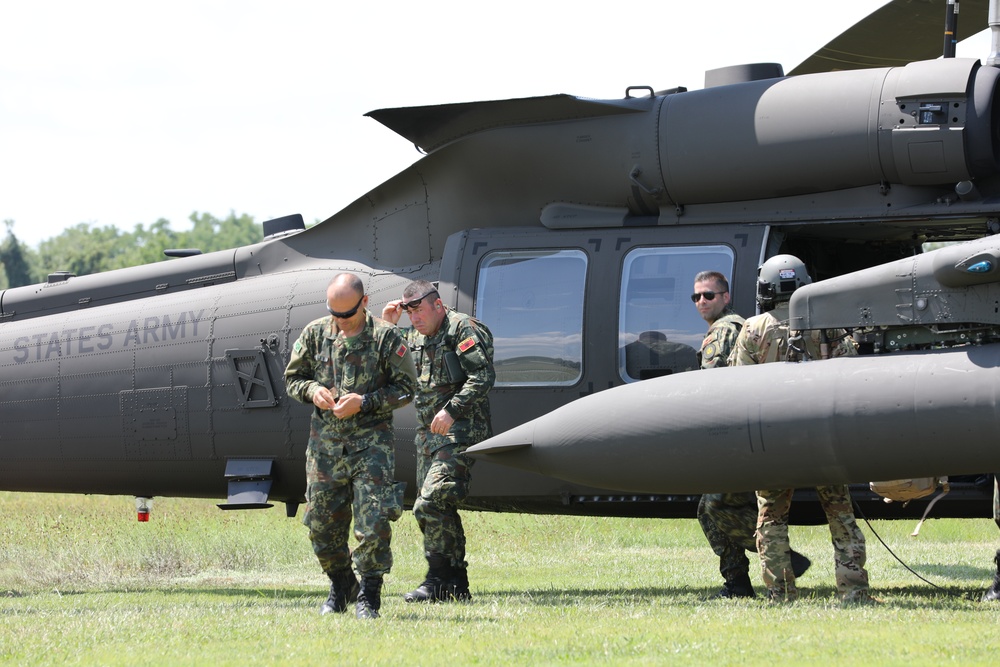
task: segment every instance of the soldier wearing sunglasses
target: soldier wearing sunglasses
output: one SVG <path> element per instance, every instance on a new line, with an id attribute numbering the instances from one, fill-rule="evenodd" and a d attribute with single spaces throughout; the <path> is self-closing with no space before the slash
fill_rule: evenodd
<path id="1" fill-rule="evenodd" d="M 371 315 L 366 308 L 368 301 L 362 281 L 351 273 L 340 273 L 331 280 L 326 293 L 329 315 L 309 323 L 294 344 L 285 374 L 287 394 L 294 399 L 314 406 L 306 454 L 307 508 L 303 519 L 319 563 L 331 581 L 330 594 L 320 613 L 344 612 L 356 599 L 356 617 L 366 619 L 379 617 L 383 576 L 392 569 L 391 522 L 401 517 L 403 483 L 395 483 L 393 411 L 412 401 L 416 390 L 416 373 L 409 347 L 398 328 Z M 347 543 L 353 514 L 357 545 L 352 554 Z M 352 567 L 361 575 L 360 587 Z"/>
<path id="2" fill-rule="evenodd" d="M 465 556 L 466 539 L 457 507 L 468 495 L 472 460 L 463 454 L 468 447 L 493 435 L 487 396 L 495 381 L 493 362 L 493 337 L 488 328 L 478 320 L 444 306 L 434 285 L 421 279 L 405 287 L 402 299 L 387 303 L 382 314 L 383 319 L 396 324 L 405 311 L 413 327 L 403 329 L 416 361 L 418 385 L 415 401 L 418 423 L 415 441 L 418 462 L 417 483 L 421 486 L 412 510 L 423 535 L 428 571 L 423 584 L 403 596 L 407 602 L 471 600 Z"/>
<path id="3" fill-rule="evenodd" d="M 758 513 L 756 494 L 752 491 L 741 492 L 703 494 L 698 505 L 697 516 L 706 537 L 714 552 L 719 558 L 719 568 L 724 580 L 723 587 L 712 598 L 756 597 L 749 575 L 750 564 L 746 551 L 756 552 L 755 532 Z M 723 274 L 713 271 L 703 271 L 695 276 L 693 292 L 691 298 L 699 312 L 709 325 L 699 355 L 702 369 L 725 367 L 744 323 L 744 319 L 730 308 L 729 282 Z M 801 576 L 809 566 L 810 560 L 797 552 L 792 552 L 791 561 L 797 576 Z"/>
<path id="4" fill-rule="evenodd" d="M 744 322 L 744 318 L 731 310 L 730 305 L 729 283 L 725 276 L 719 272 L 704 271 L 696 275 L 694 283 L 694 290 L 691 297 L 699 313 L 709 325 L 708 332 L 703 340 L 699 354 L 701 369 L 726 366 L 726 361 Z"/>

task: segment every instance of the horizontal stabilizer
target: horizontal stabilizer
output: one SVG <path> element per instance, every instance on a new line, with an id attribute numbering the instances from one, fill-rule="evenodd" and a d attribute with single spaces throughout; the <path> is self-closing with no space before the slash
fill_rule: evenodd
<path id="1" fill-rule="evenodd" d="M 564 94 L 550 96 L 504 100 L 384 109 L 372 111 L 366 114 L 410 141 L 427 153 L 455 140 L 485 130 L 520 125 L 571 120 L 645 111 L 649 108 L 650 98 L 629 98 L 619 101 L 602 101 L 585 99 Z"/>

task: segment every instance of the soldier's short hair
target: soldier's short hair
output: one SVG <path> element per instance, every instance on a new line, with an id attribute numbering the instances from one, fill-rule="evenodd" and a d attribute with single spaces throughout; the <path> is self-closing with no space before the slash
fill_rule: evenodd
<path id="1" fill-rule="evenodd" d="M 722 291 L 729 292 L 729 284 L 727 278 L 722 273 L 715 271 L 702 271 L 697 274 L 694 279 L 694 282 L 706 282 L 713 281 L 721 285 L 723 289 Z"/>
<path id="2" fill-rule="evenodd" d="M 404 300 L 408 300 L 412 298 L 428 294 L 437 291 L 437 286 L 426 280 L 417 280 L 410 283 L 404 290 L 402 295 Z"/>
<path id="3" fill-rule="evenodd" d="M 328 288 L 335 283 L 342 282 L 348 286 L 360 296 L 364 296 L 365 292 L 363 281 L 357 276 L 352 273 L 342 272 L 333 277 L 328 284 Z"/>

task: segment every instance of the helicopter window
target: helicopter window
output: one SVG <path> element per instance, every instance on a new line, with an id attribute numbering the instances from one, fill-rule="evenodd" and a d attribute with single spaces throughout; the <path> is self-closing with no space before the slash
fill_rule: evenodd
<path id="1" fill-rule="evenodd" d="M 708 326 L 690 302 L 690 294 L 695 274 L 705 270 L 718 271 L 731 278 L 735 255 L 729 247 L 721 246 L 638 248 L 626 255 L 623 266 L 619 318 L 619 372 L 625 381 L 641 380 L 699 368 L 697 354 Z"/>
<path id="2" fill-rule="evenodd" d="M 480 267 L 476 297 L 475 316 L 486 324 L 494 334 L 494 363 L 497 386 L 573 385 L 580 379 L 582 372 L 582 332 L 587 259 L 584 252 L 577 250 L 529 251 L 497 251 L 486 256 Z"/>

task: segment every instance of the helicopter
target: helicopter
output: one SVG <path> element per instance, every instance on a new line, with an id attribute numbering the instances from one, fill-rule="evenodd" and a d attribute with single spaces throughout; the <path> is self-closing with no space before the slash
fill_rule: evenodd
<path id="1" fill-rule="evenodd" d="M 222 509 L 256 509 L 283 502 L 290 517 L 304 499 L 309 410 L 286 397 L 280 377 L 302 326 L 324 313 L 326 283 L 338 272 L 362 277 L 375 314 L 415 279 L 434 282 L 444 304 L 482 319 L 493 330 L 497 379 L 490 400 L 497 439 L 577 405 L 609 398 L 621 412 L 617 423 L 640 424 L 651 403 L 617 399 L 621 391 L 656 393 L 662 386 L 715 387 L 734 374 L 694 372 L 705 324 L 687 299 L 694 274 L 711 269 L 730 276 L 735 311 L 752 315 L 757 268 L 769 256 L 787 252 L 804 260 L 818 286 L 920 258 L 924 242 L 973 242 L 977 253 L 993 253 L 1000 217 L 1000 68 L 974 59 L 937 57 L 936 34 L 953 44 L 958 2 L 894 0 L 843 34 L 787 75 L 775 62 L 740 65 L 707 71 L 704 89 L 628 87 L 622 99 L 596 100 L 566 95 L 376 110 L 366 114 L 420 148 L 424 157 L 319 224 L 306 228 L 299 214 L 266 221 L 259 244 L 213 253 L 170 249 L 170 261 L 84 276 L 53 272 L 43 284 L 6 289 L 0 298 L 0 490 L 135 496 L 140 506 L 156 495 L 227 499 Z M 481 443 L 467 510 L 693 518 L 699 493 L 718 491 L 711 450 L 685 464 L 676 482 L 610 477 L 593 464 L 582 472 L 541 467 L 518 445 Z M 858 322 L 858 308 L 897 314 L 879 295 L 899 293 L 889 272 L 850 286 L 856 300 L 836 311 L 868 337 L 868 364 L 917 351 L 931 360 L 956 346 L 955 329 L 971 334 L 959 343 L 992 353 L 1000 334 L 987 307 L 943 330 L 938 322 L 874 317 Z M 994 455 L 979 442 L 971 455 L 898 469 L 901 474 L 952 475 L 950 496 L 938 505 L 937 516 L 987 516 Z M 880 468 L 844 467 L 822 481 L 850 482 L 868 517 L 911 517 L 920 508 L 884 503 L 862 483 L 895 469 L 880 459 Z M 416 415 L 411 406 L 395 412 L 397 479 L 414 480 Z M 992 7 L 984 0 L 961 0 L 961 25 L 983 26 Z M 807 455 L 790 459 L 784 481 L 799 487 L 815 483 Z M 597 428 L 606 457 L 623 450 L 627 435 Z M 989 279 L 953 288 L 992 304 Z M 816 503 L 796 502 L 792 521 L 822 520 Z M 752 468 L 741 467 L 727 483 L 753 488 Z M 882 440 L 905 460 L 908 442 L 889 433 Z M 909 337 L 902 351 L 890 344 L 903 328 Z"/>

